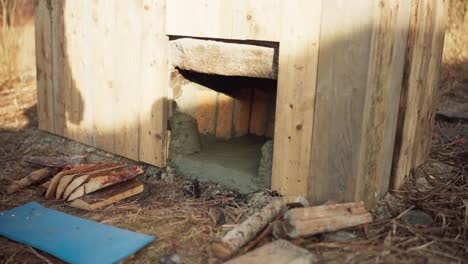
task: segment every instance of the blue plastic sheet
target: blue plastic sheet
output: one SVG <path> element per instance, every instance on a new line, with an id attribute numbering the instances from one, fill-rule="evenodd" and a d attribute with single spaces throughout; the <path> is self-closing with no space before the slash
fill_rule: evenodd
<path id="1" fill-rule="evenodd" d="M 50 209 L 44 207 L 38 203 L 31 202 L 19 207 L 0 213 L 0 235 L 4 236 L 12 240 L 29 245 L 35 248 L 39 249 L 70 263 L 115 263 L 126 258 L 155 239 L 153 237 L 118 228 L 73 216 Z"/>

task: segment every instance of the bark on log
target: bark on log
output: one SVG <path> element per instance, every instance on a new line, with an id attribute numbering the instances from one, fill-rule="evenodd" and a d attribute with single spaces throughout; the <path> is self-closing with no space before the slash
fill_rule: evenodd
<path id="1" fill-rule="evenodd" d="M 8 189 L 7 192 L 9 194 L 13 193 L 21 189 L 31 185 L 39 182 L 55 174 L 58 170 L 57 168 L 52 168 L 46 167 L 41 169 L 33 171 L 29 175 L 22 179 L 14 182 Z"/>
<path id="2" fill-rule="evenodd" d="M 113 203 L 135 195 L 143 192 L 144 188 L 143 184 L 137 179 L 133 179 L 120 184 L 116 185 L 110 187 L 94 193 L 85 195 L 82 197 L 71 202 L 70 206 L 86 210 L 94 210 L 102 208 Z"/>
<path id="3" fill-rule="evenodd" d="M 278 60 L 275 54 L 275 48 L 248 44 L 239 44 L 216 41 L 187 38 L 182 38 L 170 41 L 169 48 L 169 60 L 172 65 L 181 69 L 203 73 L 230 76 L 238 76 L 255 77 L 273 79 L 277 79 L 278 65 Z"/>
<path id="4" fill-rule="evenodd" d="M 288 204 L 295 204 L 299 203 L 306 207 L 309 203 L 302 197 L 279 197 L 274 199 L 259 212 L 251 216 L 242 223 L 231 230 L 218 242 L 212 243 L 210 247 L 211 252 L 217 257 L 225 259 L 231 256 L 235 253 L 251 240 L 269 223 L 281 212 L 285 209 Z"/>
<path id="5" fill-rule="evenodd" d="M 76 156 L 60 157 L 55 157 L 33 156 L 24 156 L 22 160 L 25 162 L 37 165 L 45 166 L 50 167 L 63 168 L 70 165 L 82 164 L 85 161 L 86 155 L 74 155 Z"/>
<path id="6" fill-rule="evenodd" d="M 63 197 L 68 200 L 66 201 L 71 201 L 80 197 L 86 194 L 89 194 L 112 185 L 124 182 L 133 179 L 144 172 L 140 167 L 134 166 L 130 166 L 132 167 L 121 168 L 117 170 L 109 171 L 108 173 L 99 175 L 92 175 L 86 180 L 87 182 L 80 186 L 67 197 Z"/>
<path id="7" fill-rule="evenodd" d="M 274 226 L 274 233 L 280 236 L 285 235 L 291 238 L 313 235 L 319 233 L 336 231 L 342 229 L 355 226 L 372 222 L 372 216 L 364 207 L 364 202 L 355 202 L 353 203 L 326 205 L 303 208 L 294 208 L 287 211 L 284 216 L 284 221 L 283 221 Z"/>
<path id="8" fill-rule="evenodd" d="M 55 175 L 51 180 L 46 192 L 45 198 L 47 199 L 51 199 L 55 198 L 57 187 L 59 183 L 63 176 L 68 175 L 81 173 L 85 173 L 91 171 L 96 170 L 105 166 L 110 166 L 107 164 L 116 164 L 114 163 L 100 163 L 96 164 L 88 164 L 76 165 L 71 168 L 72 169 L 65 170 Z"/>

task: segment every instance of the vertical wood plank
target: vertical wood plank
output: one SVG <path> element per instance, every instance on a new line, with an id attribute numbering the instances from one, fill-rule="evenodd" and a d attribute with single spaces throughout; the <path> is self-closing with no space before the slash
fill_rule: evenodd
<path id="1" fill-rule="evenodd" d="M 90 41 L 88 44 L 89 49 L 92 45 L 91 58 L 88 66 L 92 68 L 90 78 L 92 87 L 91 94 L 91 102 L 93 113 L 92 129 L 94 136 L 94 146 L 110 152 L 115 153 L 115 141 L 114 134 L 119 124 L 117 120 L 114 89 L 117 81 L 117 76 L 115 70 L 115 64 L 117 60 L 113 57 L 118 55 L 113 52 L 120 52 L 116 49 L 111 49 L 116 43 L 115 31 L 119 30 L 116 26 L 116 20 L 115 11 L 117 2 L 107 0 L 101 1 L 93 1 L 85 0 L 86 4 L 90 6 L 92 21 L 89 29 Z"/>
<path id="2" fill-rule="evenodd" d="M 418 135 L 416 145 L 418 147 L 415 162 L 415 167 L 419 166 L 426 162 L 429 157 L 432 139 L 432 135 L 434 124 L 434 118 L 438 87 L 439 84 L 440 68 L 442 57 L 447 17 L 448 17 L 448 1 L 435 0 L 433 3 L 434 7 L 434 28 L 431 41 L 431 49 L 428 55 L 428 63 L 426 89 L 426 95 L 423 99 L 420 116 L 419 124 L 417 134 Z"/>
<path id="3" fill-rule="evenodd" d="M 54 127 L 54 113 L 53 104 L 54 100 L 53 96 L 52 69 L 52 7 L 45 1 L 35 0 L 35 35 L 37 74 L 37 111 L 39 128 L 53 133 L 55 132 Z"/>
<path id="4" fill-rule="evenodd" d="M 234 105 L 234 113 L 233 117 L 234 119 L 233 123 L 234 131 L 234 136 L 237 137 L 242 136 L 248 134 L 249 130 L 250 119 L 251 105 L 251 98 L 252 94 L 250 88 L 241 88 L 239 96 L 235 98 Z"/>
<path id="5" fill-rule="evenodd" d="M 364 106 L 362 135 L 357 174 L 353 176 L 357 190 L 347 190 L 354 193 L 354 201 L 365 200 L 368 207 L 373 207 L 377 199 L 381 198 L 388 190 L 397 120 L 399 99 L 403 74 L 404 59 L 406 51 L 407 29 L 409 24 L 411 7 L 410 2 L 403 2 L 396 0 L 380 1 L 375 7 L 375 23 L 373 29 L 371 41 L 368 77 L 366 88 L 366 100 Z"/>
<path id="6" fill-rule="evenodd" d="M 61 68 L 65 83 L 62 87 L 66 85 L 67 89 L 66 129 L 68 137 L 86 144 L 92 144 L 92 135 L 90 132 L 90 111 L 89 106 L 84 106 L 89 99 L 88 86 L 89 77 L 88 68 L 86 64 L 89 59 L 88 36 L 87 31 L 91 17 L 90 12 L 90 5 L 85 1 L 67 1 L 63 7 L 63 57 L 63 64 Z"/>
<path id="7" fill-rule="evenodd" d="M 313 121 L 315 102 L 318 57 L 322 1 L 305 1 L 294 0 L 290 1 L 282 1 L 280 5 L 282 26 L 280 30 L 281 34 L 279 57 L 279 63 L 278 86 L 276 107 L 275 142 L 273 159 L 272 182 L 272 189 L 286 195 L 290 194 L 307 196 L 307 180 L 310 170 Z"/>
<path id="8" fill-rule="evenodd" d="M 437 85 L 447 13 L 446 7 L 443 0 L 414 0 L 412 7 L 404 76 L 400 101 L 397 133 L 393 161 L 391 186 L 396 189 L 400 188 L 412 170 L 426 161 L 430 149 L 432 129 L 434 100 Z"/>
<path id="9" fill-rule="evenodd" d="M 114 60 L 115 78 L 111 92 L 111 98 L 113 98 L 115 127 L 114 134 L 115 152 L 131 159 L 138 160 L 139 152 L 139 123 L 139 106 L 140 94 L 137 92 L 140 86 L 141 56 L 142 36 L 142 31 L 146 26 L 142 25 L 142 14 L 144 7 L 141 1 L 128 1 L 124 2 L 115 2 L 115 17 L 114 46 L 115 52 L 105 59 Z M 105 9 L 100 9 L 100 13 L 105 12 Z"/>
<path id="10" fill-rule="evenodd" d="M 201 134 L 215 135 L 216 121 L 216 104 L 217 94 L 214 90 L 206 89 L 202 89 L 197 92 L 197 98 L 198 104 L 197 113 L 198 129 Z"/>
<path id="11" fill-rule="evenodd" d="M 369 58 L 370 41 L 372 32 L 373 22 L 372 15 L 374 11 L 372 1 L 361 0 L 353 1 L 328 0 L 323 2 L 318 70 L 317 89 L 314 120 L 314 126 L 311 165 L 309 181 L 309 198 L 315 203 L 323 203 L 332 197 L 338 201 L 353 201 L 354 197 L 355 181 L 361 143 L 362 126 Z M 281 100 L 281 96 L 278 92 L 278 100 Z M 275 135 L 275 141 L 279 138 Z"/>
<path id="12" fill-rule="evenodd" d="M 67 84 L 64 80 L 67 75 L 62 68 L 64 59 L 64 53 L 63 46 L 64 38 L 63 29 L 64 31 L 63 11 L 64 1 L 50 1 L 52 9 L 52 77 L 53 95 L 54 121 L 55 133 L 62 136 L 67 136 L 66 129 L 66 102 L 68 87 L 61 87 Z"/>
<path id="13" fill-rule="evenodd" d="M 165 34 L 165 28 L 166 0 L 144 0 L 143 5 L 142 24 L 146 26 L 143 27 L 141 54 L 142 52 L 141 71 L 142 76 L 141 80 L 139 96 L 140 100 L 139 117 L 139 160 L 161 167 L 166 166 L 166 159 L 167 155 L 166 146 L 167 117 L 166 100 L 169 84 L 169 75 L 167 63 L 168 38 Z"/>
<path id="14" fill-rule="evenodd" d="M 234 102 L 233 98 L 229 96 L 222 93 L 218 93 L 217 102 L 217 115 L 216 128 L 215 133 L 217 138 L 224 139 L 230 139 L 232 136 L 233 111 Z"/>
<path id="15" fill-rule="evenodd" d="M 268 119 L 268 112 L 269 108 L 270 96 L 267 92 L 261 89 L 255 88 L 254 87 L 253 96 L 251 110 L 250 122 L 249 131 L 252 134 L 259 136 L 263 136 L 266 131 Z"/>
<path id="16" fill-rule="evenodd" d="M 271 95 L 269 106 L 269 110 L 268 119 L 265 136 L 271 138 L 273 138 L 274 134 L 275 123 L 276 109 L 276 93 Z"/>

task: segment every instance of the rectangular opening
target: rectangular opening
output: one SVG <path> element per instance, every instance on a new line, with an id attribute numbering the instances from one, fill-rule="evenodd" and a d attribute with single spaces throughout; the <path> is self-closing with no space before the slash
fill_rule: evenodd
<path id="1" fill-rule="evenodd" d="M 229 41 L 198 39 L 187 39 L 174 45 L 172 41 L 182 39 L 178 37 L 171 37 L 170 54 L 170 62 L 173 66 L 170 77 L 170 87 L 172 98 L 170 105 L 169 129 L 171 130 L 171 142 L 169 148 L 169 165 L 173 166 L 181 175 L 203 181 L 217 182 L 229 188 L 245 193 L 270 187 L 274 132 L 277 83 L 277 65 L 278 43 L 250 41 Z"/>

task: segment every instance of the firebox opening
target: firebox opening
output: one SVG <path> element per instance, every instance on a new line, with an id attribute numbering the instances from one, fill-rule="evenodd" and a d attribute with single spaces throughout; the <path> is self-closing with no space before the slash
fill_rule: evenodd
<path id="1" fill-rule="evenodd" d="M 172 98 L 169 111 L 169 128 L 171 132 L 171 139 L 169 149 L 169 165 L 175 168 L 179 174 L 189 178 L 197 179 L 203 182 L 215 182 L 243 193 L 251 192 L 260 189 L 269 189 L 271 184 L 271 178 L 273 150 L 273 141 L 277 84 L 276 77 L 266 78 L 257 77 L 268 71 L 253 73 L 254 77 L 246 76 L 234 76 L 224 75 L 222 64 L 214 67 L 217 74 L 208 74 L 202 69 L 192 68 L 188 70 L 180 68 L 178 64 L 174 63 L 170 78 L 170 87 L 172 94 Z M 209 59 L 221 63 L 227 59 L 237 61 L 232 52 L 228 54 L 219 53 L 217 58 Z M 249 65 L 237 65 L 244 69 L 242 74 L 247 73 Z M 204 58 L 191 58 L 191 60 L 202 60 L 201 64 L 205 63 Z M 241 57 L 237 62 L 245 63 Z M 272 60 L 269 67 L 276 64 Z M 278 76 L 276 71 L 270 76 Z M 228 69 L 226 73 L 233 73 Z M 226 56 L 231 58 L 222 58 Z"/>

